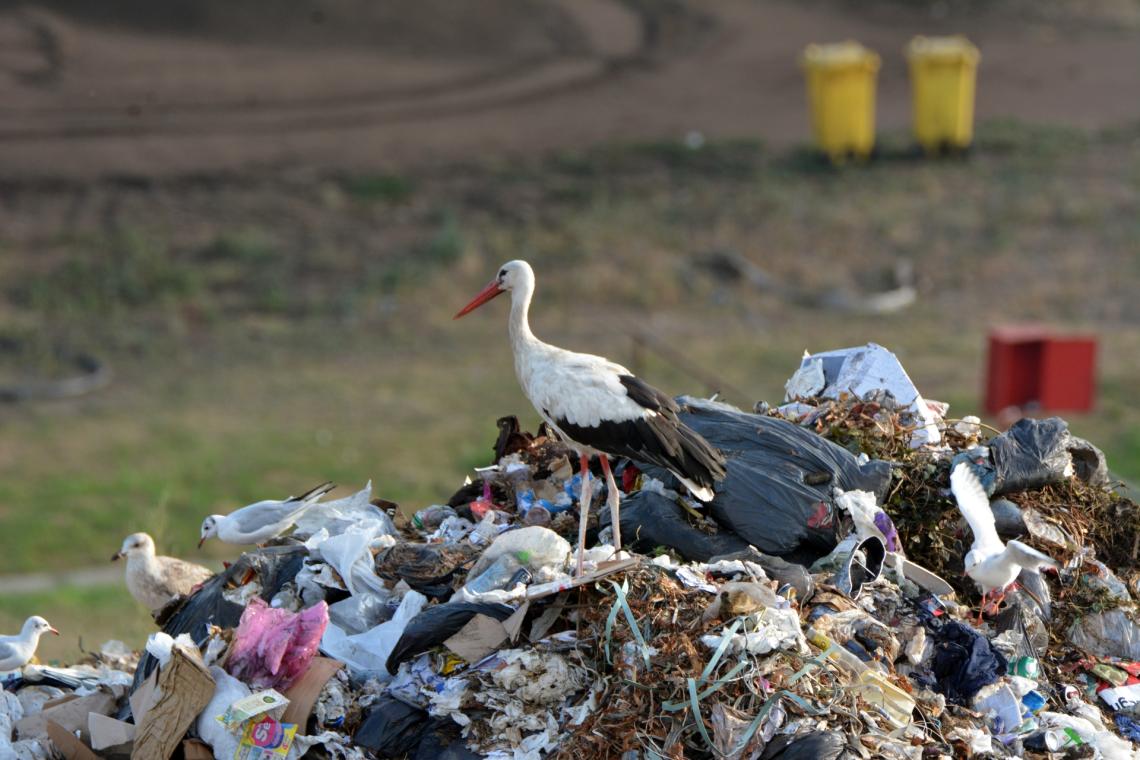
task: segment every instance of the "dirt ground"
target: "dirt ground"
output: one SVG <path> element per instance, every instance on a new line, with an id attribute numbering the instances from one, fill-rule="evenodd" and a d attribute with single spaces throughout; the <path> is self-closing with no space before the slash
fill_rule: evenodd
<path id="1" fill-rule="evenodd" d="M 243 171 L 265 166 L 371 170 L 581 147 L 600 141 L 678 137 L 695 130 L 711 138 L 751 136 L 778 147 L 806 140 L 809 130 L 798 56 L 808 42 L 856 38 L 882 55 L 878 115 L 882 129 L 907 128 L 910 103 L 903 47 L 913 34 L 964 33 L 984 52 L 976 107 L 979 121 L 1008 117 L 1088 128 L 1117 126 L 1140 119 L 1140 9 L 1130 0 L 1083 5 L 1108 11 L 1074 18 L 1054 1 L 1029 10 L 1013 5 L 908 2 L 846 3 L 722 0 L 712 3 L 562 0 L 541 4 L 502 0 L 474 5 L 431 2 L 251 4 L 237 11 L 222 4 L 164 3 L 165 16 L 134 0 L 99 6 L 67 0 L 48 0 L 35 4 L 0 3 L 0 175 L 7 179 L 84 179 L 102 176 L 157 176 Z"/>

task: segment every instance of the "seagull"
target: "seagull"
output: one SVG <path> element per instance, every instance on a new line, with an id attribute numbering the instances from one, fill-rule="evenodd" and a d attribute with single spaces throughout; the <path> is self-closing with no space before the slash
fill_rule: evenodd
<path id="1" fill-rule="evenodd" d="M 28 663 L 34 655 L 41 635 L 49 631 L 57 636 L 60 632 L 50 625 L 47 620 L 39 616 L 32 616 L 27 619 L 18 635 L 13 635 L 0 636 L 0 672 L 11 671 L 22 667 Z"/>
<path id="2" fill-rule="evenodd" d="M 299 496 L 290 497 L 284 500 L 265 500 L 241 508 L 227 515 L 211 515 L 205 518 L 201 526 L 199 548 L 209 538 L 215 536 L 225 543 L 238 544 L 260 544 L 279 535 L 289 528 L 299 516 L 317 503 L 320 498 L 336 487 L 332 482 L 325 482 Z"/>
<path id="3" fill-rule="evenodd" d="M 112 562 L 126 556 L 125 578 L 127 587 L 133 597 L 153 612 L 160 609 L 177 596 L 189 594 L 195 587 L 213 576 L 213 572 L 205 567 L 176 558 L 156 555 L 155 545 L 151 536 L 144 532 L 137 532 L 125 538 L 120 551 L 111 557 Z"/>
<path id="4" fill-rule="evenodd" d="M 615 550 L 620 550 L 619 494 L 607 456 L 623 457 L 669 469 L 698 500 L 709 501 L 714 497 L 713 485 L 725 477 L 725 456 L 678 419 L 679 407 L 673 399 L 634 375 L 631 371 L 600 356 L 571 352 L 548 344 L 535 337 L 529 326 L 528 314 L 535 287 L 534 269 L 524 260 L 512 260 L 503 265 L 495 276 L 476 297 L 454 316 L 460 318 L 504 292 L 511 292 L 509 335 L 514 357 L 516 374 L 524 392 L 544 421 L 578 451 L 582 476 L 577 571 L 582 573 L 587 515 L 590 501 L 589 459 L 597 454 L 606 480 Z"/>
<path id="5" fill-rule="evenodd" d="M 994 602 L 995 609 L 1004 598 L 1006 588 L 1013 583 L 1022 570 L 1037 572 L 1043 568 L 1059 571 L 1059 565 L 1055 560 L 1019 541 L 1002 542 L 997 533 L 994 516 L 982 485 L 967 463 L 959 462 L 950 475 L 951 488 L 959 509 L 970 527 L 975 540 L 965 558 L 965 572 L 978 586 L 982 592 L 982 608 L 986 606 L 986 597 L 994 593 L 998 595 Z M 979 610 L 978 622 L 981 623 L 982 609 Z"/>

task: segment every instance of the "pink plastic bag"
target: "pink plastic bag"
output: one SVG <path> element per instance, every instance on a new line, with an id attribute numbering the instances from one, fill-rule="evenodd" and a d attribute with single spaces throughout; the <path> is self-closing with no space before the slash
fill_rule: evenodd
<path id="1" fill-rule="evenodd" d="M 270 688 L 286 689 L 307 670 L 316 652 L 328 622 L 328 606 L 323 601 L 298 613 L 270 607 L 260 598 L 255 597 L 243 612 L 225 667 L 226 671 L 256 690 Z"/>

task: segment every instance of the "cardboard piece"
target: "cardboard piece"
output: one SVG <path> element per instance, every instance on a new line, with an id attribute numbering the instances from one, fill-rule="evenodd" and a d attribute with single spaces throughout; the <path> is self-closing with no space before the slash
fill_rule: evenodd
<path id="1" fill-rule="evenodd" d="M 115 697 L 107 692 L 101 692 L 81 697 L 62 698 L 45 704 L 45 708 L 38 717 L 43 723 L 43 729 L 46 734 L 46 721 L 52 721 L 69 733 L 80 732 L 80 741 L 90 745 L 91 739 L 88 728 L 88 715 L 93 713 L 103 716 L 108 715 L 115 711 L 117 704 Z"/>
<path id="2" fill-rule="evenodd" d="M 76 736 L 52 720 L 46 720 L 46 732 L 55 748 L 61 753 L 66 760 L 99 760 L 98 756 Z"/>
<path id="3" fill-rule="evenodd" d="M 157 679 L 159 697 L 139 721 L 132 759 L 137 760 L 168 760 L 182 742 L 184 734 L 213 696 L 215 683 L 196 649 L 176 645 L 172 650 L 170 662 L 160 670 Z"/>
<path id="4" fill-rule="evenodd" d="M 444 641 L 444 645 L 469 663 L 477 662 L 490 653 L 498 650 L 503 642 L 507 640 L 509 635 L 503 623 L 487 615 L 476 614 L 467 624 L 451 637 Z"/>
<path id="5" fill-rule="evenodd" d="M 146 714 L 158 700 L 160 693 L 158 686 L 158 670 L 156 667 L 129 698 L 129 702 L 134 722 L 136 726 L 140 725 Z"/>
<path id="6" fill-rule="evenodd" d="M 182 746 L 184 760 L 214 760 L 214 754 L 212 748 L 207 744 L 201 741 L 194 739 L 188 739 L 183 741 Z"/>
<path id="7" fill-rule="evenodd" d="M 503 627 L 507 633 L 512 644 L 516 643 L 520 635 L 522 626 L 525 620 L 529 607 L 529 602 L 524 602 L 512 615 L 502 622 Z"/>
<path id="8" fill-rule="evenodd" d="M 108 716 L 93 712 L 89 714 L 89 721 L 88 725 L 92 749 L 101 750 L 133 742 L 136 734 L 136 725 L 118 720 Z"/>
<path id="9" fill-rule="evenodd" d="M 553 603 L 536 618 L 532 623 L 528 637 L 531 642 L 535 642 L 545 637 L 564 610 L 564 604 L 561 599 Z"/>
<path id="10" fill-rule="evenodd" d="M 334 659 L 320 656 L 315 656 L 305 674 L 284 693 L 289 700 L 289 704 L 282 717 L 281 722 L 297 724 L 299 732 L 303 733 L 321 692 L 325 685 L 344 664 Z"/>

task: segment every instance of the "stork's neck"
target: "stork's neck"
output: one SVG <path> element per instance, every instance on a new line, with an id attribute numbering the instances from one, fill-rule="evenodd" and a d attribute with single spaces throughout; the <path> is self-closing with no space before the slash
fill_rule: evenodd
<path id="1" fill-rule="evenodd" d="M 534 290 L 533 281 L 529 282 L 524 282 L 522 286 L 511 291 L 512 301 L 509 323 L 509 334 L 511 343 L 516 356 L 524 352 L 537 341 L 529 325 L 528 313 Z"/>

